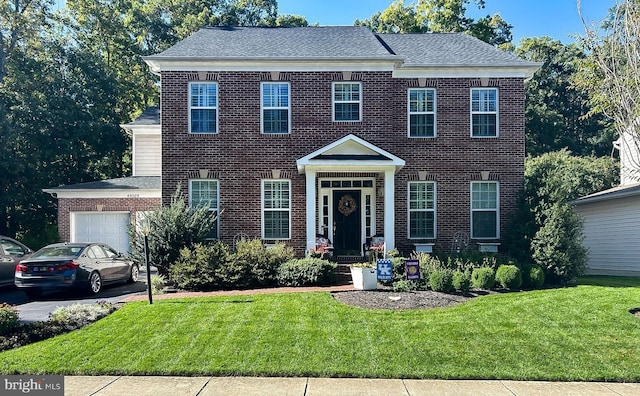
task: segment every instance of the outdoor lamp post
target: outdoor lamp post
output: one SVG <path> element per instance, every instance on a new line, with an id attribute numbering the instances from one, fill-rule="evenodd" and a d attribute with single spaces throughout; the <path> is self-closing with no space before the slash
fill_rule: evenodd
<path id="1" fill-rule="evenodd" d="M 151 273 L 149 259 L 148 235 L 150 232 L 150 226 L 148 221 L 144 221 L 143 234 L 144 247 L 144 251 L 147 279 L 147 288 L 149 304 L 153 304 L 152 292 L 151 283 Z"/>

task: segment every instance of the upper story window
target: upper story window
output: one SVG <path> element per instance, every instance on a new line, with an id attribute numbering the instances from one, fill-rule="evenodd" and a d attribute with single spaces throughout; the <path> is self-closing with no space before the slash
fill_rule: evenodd
<path id="1" fill-rule="evenodd" d="M 334 82 L 332 91 L 333 97 L 333 121 L 341 121 L 354 122 L 361 121 L 362 103 L 362 90 L 361 83 L 357 82 Z"/>
<path id="2" fill-rule="evenodd" d="M 189 181 L 189 203 L 192 208 L 204 206 L 208 206 L 208 210 L 215 213 L 216 217 L 219 213 L 219 185 L 218 180 L 204 179 L 193 179 Z M 215 223 L 213 227 L 207 236 L 208 239 L 219 239 L 219 222 L 217 217 Z"/>
<path id="3" fill-rule="evenodd" d="M 408 123 L 409 137 L 435 137 L 436 133 L 436 106 L 435 89 L 424 89 L 409 89 L 408 94 Z"/>
<path id="4" fill-rule="evenodd" d="M 483 88 L 481 89 L 471 89 L 471 133 L 472 137 L 498 137 L 498 90 L 495 88 Z"/>
<path id="5" fill-rule="evenodd" d="M 498 212 L 499 204 L 499 187 L 497 182 L 471 182 L 471 237 L 477 239 L 494 239 L 499 238 L 499 216 Z"/>
<path id="6" fill-rule="evenodd" d="M 290 133 L 290 87 L 289 83 L 271 83 L 263 82 L 261 89 L 261 101 L 262 133 L 269 134 L 286 134 Z"/>
<path id="7" fill-rule="evenodd" d="M 189 133 L 217 133 L 218 103 L 218 83 L 189 83 Z"/>
<path id="8" fill-rule="evenodd" d="M 409 182 L 409 217 L 409 239 L 430 238 L 435 238 L 436 187 L 434 182 Z"/>
<path id="9" fill-rule="evenodd" d="M 291 231 L 291 184 L 289 180 L 262 180 L 262 235 L 263 239 L 281 240 L 286 239 L 290 239 Z"/>

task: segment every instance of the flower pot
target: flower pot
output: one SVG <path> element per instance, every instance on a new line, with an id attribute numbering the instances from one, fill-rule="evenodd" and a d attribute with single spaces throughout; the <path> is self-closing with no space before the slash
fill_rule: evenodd
<path id="1" fill-rule="evenodd" d="M 377 273 L 375 268 L 363 267 L 354 267 L 350 267 L 353 284 L 355 289 L 364 290 L 377 290 Z"/>

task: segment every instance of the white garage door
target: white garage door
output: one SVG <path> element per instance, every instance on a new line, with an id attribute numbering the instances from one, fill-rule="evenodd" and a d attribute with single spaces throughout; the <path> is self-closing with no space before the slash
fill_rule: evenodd
<path id="1" fill-rule="evenodd" d="M 92 213 L 77 213 L 72 216 L 72 242 L 98 242 L 107 243 L 119 252 L 129 252 L 129 238 L 127 232 L 130 220 L 129 213 L 90 212 Z"/>

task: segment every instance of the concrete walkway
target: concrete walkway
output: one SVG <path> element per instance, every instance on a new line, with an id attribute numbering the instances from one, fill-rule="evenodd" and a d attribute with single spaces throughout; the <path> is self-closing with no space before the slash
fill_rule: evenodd
<path id="1" fill-rule="evenodd" d="M 323 395 L 400 395 L 409 396 L 422 395 L 527 396 L 625 396 L 640 395 L 640 384 L 616 383 L 596 383 L 574 382 L 567 383 L 549 382 L 485 380 L 430 380 L 374 379 L 316 378 L 218 377 L 169 377 L 67 376 L 65 380 L 65 396 L 122 396 L 126 395 L 145 396 L 189 396 L 238 395 L 246 396 L 257 395 L 310 396 Z"/>

